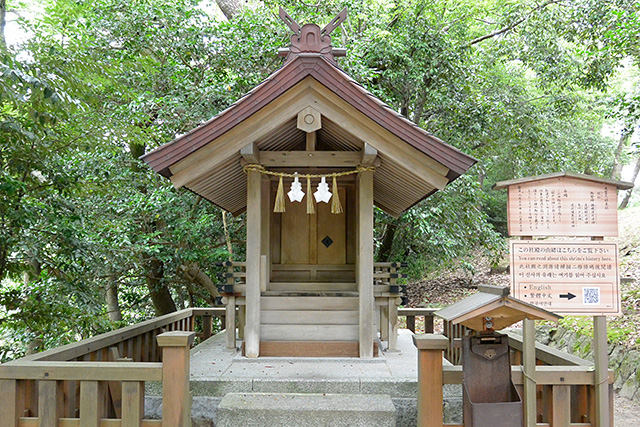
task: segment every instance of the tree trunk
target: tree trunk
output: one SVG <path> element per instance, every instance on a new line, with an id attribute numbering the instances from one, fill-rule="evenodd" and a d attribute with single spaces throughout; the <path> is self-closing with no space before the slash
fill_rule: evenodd
<path id="1" fill-rule="evenodd" d="M 242 8 L 242 0 L 216 0 L 217 4 L 227 19 L 230 20 L 239 13 Z"/>
<path id="2" fill-rule="evenodd" d="M 23 284 L 28 288 L 34 280 L 35 280 L 41 275 L 41 264 L 36 260 L 30 260 L 27 268 L 23 273 Z M 26 346 L 26 355 L 32 355 L 43 349 L 43 342 L 42 337 L 38 335 L 39 331 L 29 327 L 27 321 L 27 331 L 35 336 Z"/>
<path id="3" fill-rule="evenodd" d="M 201 271 L 200 267 L 197 263 L 193 262 L 188 264 L 183 264 L 178 267 L 178 270 L 181 275 L 190 282 L 201 286 L 205 288 L 213 298 L 220 296 L 216 286 L 208 275 Z"/>
<path id="4" fill-rule="evenodd" d="M 157 315 L 160 316 L 177 311 L 176 306 L 166 285 L 162 281 L 164 274 L 164 267 L 163 262 L 153 257 L 148 263 L 147 285 L 152 302 Z"/>
<path id="5" fill-rule="evenodd" d="M 631 130 L 623 129 L 621 135 L 615 154 L 613 167 L 612 171 L 611 178 L 616 180 L 620 180 L 621 171 L 623 166 L 621 159 L 623 154 L 624 148 L 629 140 L 633 133 L 633 127 Z"/>
<path id="6" fill-rule="evenodd" d="M 233 249 L 229 231 L 228 229 L 227 216 L 227 211 L 223 210 L 222 211 L 223 229 L 227 248 L 229 255 L 229 261 L 233 261 Z"/>
<path id="7" fill-rule="evenodd" d="M 640 174 L 640 154 L 638 154 L 634 168 L 631 181 L 633 183 L 635 183 L 639 174 Z M 627 191 L 619 207 L 619 209 L 624 209 L 626 208 L 628 204 L 632 194 L 633 188 L 632 188 Z"/>
<path id="8" fill-rule="evenodd" d="M 118 296 L 118 285 L 115 277 L 112 277 L 107 285 L 105 298 L 107 307 L 107 313 L 110 321 L 115 322 L 119 322 L 123 320 L 122 315 L 121 309 L 119 305 Z"/>
<path id="9" fill-rule="evenodd" d="M 394 239 L 397 228 L 397 224 L 395 221 L 387 224 L 384 232 L 382 238 L 382 242 L 378 252 L 377 261 L 380 262 L 388 262 L 390 258 Z"/>
<path id="10" fill-rule="evenodd" d="M 6 0 L 0 0 L 0 51 L 6 50 L 6 40 L 5 36 L 6 18 Z"/>

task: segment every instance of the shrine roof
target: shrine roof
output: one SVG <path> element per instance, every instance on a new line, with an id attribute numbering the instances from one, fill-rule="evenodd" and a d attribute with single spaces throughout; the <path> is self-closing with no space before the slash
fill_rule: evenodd
<path id="1" fill-rule="evenodd" d="M 289 111 L 295 103 L 305 100 L 322 114 L 323 128 L 318 136 L 330 150 L 347 151 L 360 151 L 365 142 L 378 149 L 381 164 L 376 170 L 374 181 L 375 204 L 394 217 L 457 178 L 475 163 L 476 159 L 447 144 L 407 119 L 377 98 L 338 67 L 330 47 L 325 41 L 318 48 L 293 43 L 283 66 L 263 82 L 218 115 L 187 133 L 141 157 L 152 169 L 171 180 L 176 187 L 184 186 L 226 210 L 239 214 L 246 206 L 246 178 L 242 172 L 239 150 L 240 146 L 256 142 L 260 151 L 296 150 L 305 133 L 296 128 L 295 119 L 297 112 Z M 319 26 L 308 24 L 296 30 L 319 33 Z M 321 39 L 331 39 L 322 33 Z"/>
<path id="2" fill-rule="evenodd" d="M 627 190 L 634 187 L 634 183 L 616 180 L 598 177 L 590 175 L 563 171 L 559 172 L 515 179 L 497 182 L 493 187 L 494 190 L 501 190 L 513 185 L 522 184 L 531 182 L 564 177 L 577 179 L 599 183 L 612 185 L 616 186 L 618 190 Z"/>

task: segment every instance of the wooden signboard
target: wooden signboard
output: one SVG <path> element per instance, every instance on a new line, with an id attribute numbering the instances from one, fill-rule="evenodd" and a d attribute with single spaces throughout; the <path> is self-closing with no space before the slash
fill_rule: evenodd
<path id="1" fill-rule="evenodd" d="M 512 184 L 508 186 L 508 227 L 510 236 L 618 236 L 617 220 L 617 188 L 614 184 L 590 181 L 564 176 Z"/>
<path id="2" fill-rule="evenodd" d="M 515 241 L 511 242 L 511 262 L 512 292 L 515 298 L 555 313 L 564 314 L 599 315 L 620 313 L 620 300 L 617 244 L 612 242 L 592 241 L 575 242 L 547 241 Z"/>

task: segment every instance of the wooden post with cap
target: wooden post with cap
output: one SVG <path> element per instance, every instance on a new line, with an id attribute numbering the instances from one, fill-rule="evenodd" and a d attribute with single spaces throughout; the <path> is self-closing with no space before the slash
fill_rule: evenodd
<path id="1" fill-rule="evenodd" d="M 189 388 L 190 370 L 190 349 L 195 337 L 195 332 L 171 331 L 157 336 L 158 347 L 162 347 L 163 362 L 162 367 L 163 371 L 162 382 L 162 427 L 191 427 L 191 397 Z"/>
<path id="2" fill-rule="evenodd" d="M 436 334 L 421 334 L 413 336 L 414 345 L 418 348 L 418 389 L 417 408 L 418 414 L 417 427 L 443 427 L 443 351 L 448 347 L 449 341 L 444 335 Z"/>

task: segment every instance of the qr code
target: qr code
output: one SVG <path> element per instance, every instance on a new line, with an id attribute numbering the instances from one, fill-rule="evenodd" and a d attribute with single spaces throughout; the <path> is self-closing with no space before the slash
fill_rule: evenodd
<path id="1" fill-rule="evenodd" d="M 584 289 L 583 287 L 583 303 L 586 304 L 600 304 L 600 288 L 589 288 L 585 287 Z"/>

